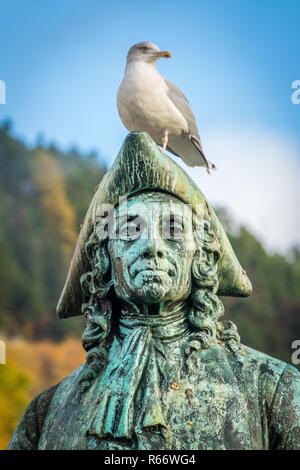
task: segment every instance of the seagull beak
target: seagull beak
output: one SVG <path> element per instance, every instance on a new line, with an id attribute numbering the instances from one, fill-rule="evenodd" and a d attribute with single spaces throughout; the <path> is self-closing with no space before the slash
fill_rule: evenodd
<path id="1" fill-rule="evenodd" d="M 156 55 L 157 58 L 171 58 L 172 56 L 171 52 L 167 51 L 159 51 Z"/>

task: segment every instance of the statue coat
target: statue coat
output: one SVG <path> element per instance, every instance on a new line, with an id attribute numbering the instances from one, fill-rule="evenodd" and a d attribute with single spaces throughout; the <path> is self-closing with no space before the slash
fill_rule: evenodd
<path id="1" fill-rule="evenodd" d="M 86 393 L 78 394 L 78 383 L 86 365 L 80 367 L 58 385 L 47 390 L 35 398 L 28 407 L 7 449 L 100 449 L 114 450 L 145 449 L 171 450 L 238 449 L 300 449 L 300 375 L 296 368 L 243 345 L 237 353 L 227 352 L 223 346 L 216 343 L 206 350 L 196 352 L 186 361 L 181 360 L 185 339 L 171 343 L 168 347 L 168 357 L 172 353 L 172 361 L 167 361 L 172 367 L 165 366 L 166 380 L 165 387 L 160 390 L 162 406 L 166 421 L 166 428 L 154 426 L 140 430 L 130 437 L 98 436 L 91 426 L 91 421 L 100 404 L 103 388 L 100 377 Z"/>

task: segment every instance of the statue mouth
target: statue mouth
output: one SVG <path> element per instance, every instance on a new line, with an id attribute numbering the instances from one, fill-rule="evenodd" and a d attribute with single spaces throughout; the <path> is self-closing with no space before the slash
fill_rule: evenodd
<path id="1" fill-rule="evenodd" d="M 140 275 L 146 280 L 150 280 L 156 282 L 162 282 L 162 277 L 169 274 L 164 270 L 160 269 L 145 268 L 140 270 L 135 274 L 135 278 L 139 275 Z"/>
<path id="2" fill-rule="evenodd" d="M 164 269 L 156 267 L 157 268 L 155 268 L 147 266 L 145 267 L 137 270 L 137 269 L 134 270 L 133 275 L 134 278 L 140 274 L 145 275 L 151 278 L 156 276 L 159 277 L 163 274 L 163 275 L 167 275 L 171 277 L 174 277 L 176 273 L 174 268 Z"/>

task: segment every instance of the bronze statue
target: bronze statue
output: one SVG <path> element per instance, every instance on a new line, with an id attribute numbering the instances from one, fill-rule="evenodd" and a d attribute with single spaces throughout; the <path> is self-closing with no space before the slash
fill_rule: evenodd
<path id="1" fill-rule="evenodd" d="M 28 407 L 9 445 L 8 449 L 147 449 L 151 450 L 242 449 L 300 449 L 300 375 L 294 367 L 242 345 L 235 325 L 229 321 L 220 321 L 225 310 L 219 296 L 248 296 L 251 292 L 251 283 L 238 261 L 218 218 L 200 190 L 178 165 L 160 151 L 148 134 L 136 132 L 128 135 L 112 168 L 103 178 L 92 201 L 79 237 L 65 286 L 58 307 L 58 315 L 63 318 L 84 314 L 88 323 L 81 339 L 87 354 L 87 361 L 62 382 L 36 397 Z"/>

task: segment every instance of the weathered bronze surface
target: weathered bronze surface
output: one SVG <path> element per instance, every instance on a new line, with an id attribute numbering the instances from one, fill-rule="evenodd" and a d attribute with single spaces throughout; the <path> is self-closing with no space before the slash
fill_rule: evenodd
<path id="1" fill-rule="evenodd" d="M 195 183 L 171 160 L 159 150 L 146 133 L 132 133 L 127 138 L 113 166 L 101 182 L 88 211 L 76 248 L 66 283 L 58 307 L 58 313 L 62 318 L 83 313 L 88 321 L 81 340 L 87 353 L 87 361 L 62 382 L 36 397 L 27 409 L 9 444 L 9 449 L 167 449 L 300 449 L 300 375 L 294 367 L 242 345 L 235 325 L 229 321 L 220 321 L 225 309 L 218 295 L 245 296 L 251 294 L 251 284 L 235 255 L 216 215 Z M 201 218 L 197 217 L 199 203 L 202 207 Z M 103 209 L 103 203 L 107 203 L 108 218 Z"/>

